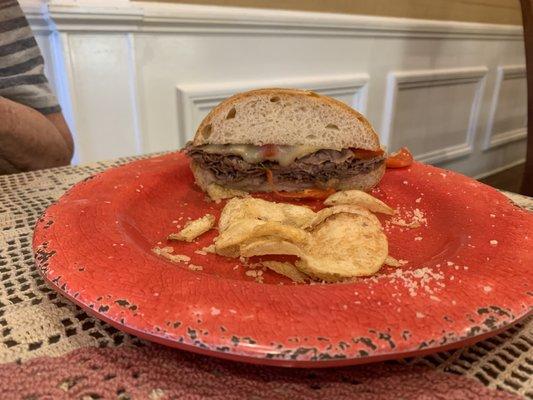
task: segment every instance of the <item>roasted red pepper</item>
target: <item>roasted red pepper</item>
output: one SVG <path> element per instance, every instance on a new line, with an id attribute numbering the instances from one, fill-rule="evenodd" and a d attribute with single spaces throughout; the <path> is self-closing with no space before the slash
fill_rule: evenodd
<path id="1" fill-rule="evenodd" d="M 353 152 L 355 157 L 361 159 L 368 159 L 380 156 L 384 154 L 384 151 L 381 149 L 375 151 L 371 150 L 360 149 L 354 148 L 349 149 Z"/>
<path id="2" fill-rule="evenodd" d="M 261 154 L 265 160 L 266 159 L 271 158 L 277 155 L 278 151 L 277 145 L 269 144 L 261 146 Z"/>
<path id="3" fill-rule="evenodd" d="M 391 154 L 386 160 L 386 168 L 401 168 L 410 166 L 413 162 L 413 157 L 409 150 L 405 147 L 403 147 L 398 151 Z"/>
<path id="4" fill-rule="evenodd" d="M 312 189 L 307 189 L 297 192 L 281 192 L 275 191 L 276 195 L 283 198 L 298 199 L 320 199 L 322 200 L 327 198 L 336 192 L 336 190 L 332 188 L 325 189 L 311 188 Z"/>

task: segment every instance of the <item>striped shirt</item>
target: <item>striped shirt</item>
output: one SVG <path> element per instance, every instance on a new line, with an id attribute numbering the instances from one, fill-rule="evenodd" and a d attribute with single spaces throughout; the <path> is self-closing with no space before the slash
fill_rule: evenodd
<path id="1" fill-rule="evenodd" d="M 31 30 L 18 2 L 14 0 L 0 0 L 0 96 L 33 108 L 44 114 L 56 113 L 61 110 L 56 98 L 51 90 L 47 79 L 44 74 L 43 58 Z"/>

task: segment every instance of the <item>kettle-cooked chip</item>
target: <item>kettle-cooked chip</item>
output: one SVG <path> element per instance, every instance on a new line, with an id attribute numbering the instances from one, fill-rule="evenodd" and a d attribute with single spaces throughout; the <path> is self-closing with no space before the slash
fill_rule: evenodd
<path id="1" fill-rule="evenodd" d="M 365 216 L 351 213 L 339 213 L 331 216 L 313 229 L 312 234 L 313 240 L 307 245 L 301 258 L 295 265 L 298 269 L 310 276 L 330 282 L 352 277 L 372 275 L 380 269 L 388 254 L 388 245 L 386 236 L 382 231 L 381 226 Z"/>
<path id="2" fill-rule="evenodd" d="M 277 273 L 285 276 L 292 280 L 293 282 L 302 283 L 309 279 L 307 275 L 304 274 L 300 271 L 292 264 L 288 262 L 270 261 L 264 261 L 260 263 Z"/>
<path id="3" fill-rule="evenodd" d="M 296 245 L 290 242 L 271 236 L 257 239 L 242 245 L 240 249 L 240 254 L 245 257 L 259 256 L 264 255 L 290 255 L 301 256 L 302 250 Z"/>
<path id="4" fill-rule="evenodd" d="M 311 236 L 306 230 L 274 221 L 269 221 L 254 228 L 248 237 L 249 239 L 267 236 L 272 236 L 294 243 L 305 243 L 310 240 Z"/>
<path id="5" fill-rule="evenodd" d="M 171 234 L 168 237 L 169 240 L 175 240 L 182 241 L 191 242 L 195 239 L 203 234 L 213 228 L 216 220 L 214 216 L 210 214 L 207 214 L 202 217 L 198 219 L 187 222 L 184 228 L 180 232 Z"/>
<path id="6" fill-rule="evenodd" d="M 267 222 L 256 219 L 248 219 L 242 219 L 236 220 L 223 231 L 221 231 L 219 236 L 214 239 L 215 250 L 218 254 L 230 257 L 239 257 L 239 248 L 240 244 L 249 239 L 250 235 L 255 228 L 266 223 Z"/>
<path id="7" fill-rule="evenodd" d="M 331 207 L 327 207 L 317 212 L 313 219 L 306 228 L 312 228 L 316 226 L 331 216 L 335 214 L 342 213 L 350 213 L 359 215 L 364 216 L 372 220 L 374 224 L 379 224 L 377 217 L 365 208 L 360 207 L 354 205 L 344 204 L 340 205 Z"/>
<path id="8" fill-rule="evenodd" d="M 307 243 L 310 239 L 310 234 L 305 230 L 273 221 L 263 221 L 255 219 L 245 219 L 236 222 L 231 225 L 215 239 L 215 248 L 217 253 L 223 255 L 231 257 L 236 257 L 243 254 L 239 247 L 240 246 L 255 239 L 274 237 L 281 241 L 282 240 L 291 243 Z"/>
<path id="9" fill-rule="evenodd" d="M 271 202 L 256 198 L 233 198 L 227 203 L 222 212 L 219 221 L 219 229 L 223 231 L 234 221 L 240 219 L 257 219 L 267 221 L 274 221 L 297 227 L 301 227 L 307 224 L 316 215 L 313 211 L 306 207 L 289 204 Z"/>
<path id="10" fill-rule="evenodd" d="M 368 209 L 369 211 L 391 215 L 394 215 L 394 210 L 382 201 L 365 192 L 357 190 L 348 190 L 344 191 L 340 191 L 328 197 L 324 202 L 325 205 L 332 206 L 347 204 L 358 206 Z"/>
<path id="11" fill-rule="evenodd" d="M 233 198 L 225 206 L 218 221 L 220 234 L 215 240 L 215 250 L 219 254 L 231 257 L 246 257 L 270 255 L 293 255 L 299 258 L 294 267 L 291 263 L 273 262 L 266 266 L 301 283 L 306 276 L 332 282 L 354 277 L 372 275 L 380 269 L 388 255 L 388 243 L 379 220 L 372 212 L 393 213 L 392 209 L 382 202 L 363 192 L 355 191 L 345 191 L 329 197 L 325 203 L 334 206 L 324 208 L 317 213 L 306 207 L 282 203 L 276 203 L 254 198 Z"/>

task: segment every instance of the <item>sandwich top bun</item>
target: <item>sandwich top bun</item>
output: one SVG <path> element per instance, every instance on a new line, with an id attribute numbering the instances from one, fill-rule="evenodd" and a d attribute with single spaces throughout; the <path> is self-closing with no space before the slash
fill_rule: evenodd
<path id="1" fill-rule="evenodd" d="M 255 90 L 235 95 L 227 99 L 214 108 L 201 123 L 192 142 L 195 147 L 206 144 L 249 144 L 260 146 L 268 144 L 283 145 L 305 145 L 328 149 L 356 148 L 375 151 L 380 149 L 379 137 L 364 116 L 340 101 L 305 90 L 273 88 Z"/>

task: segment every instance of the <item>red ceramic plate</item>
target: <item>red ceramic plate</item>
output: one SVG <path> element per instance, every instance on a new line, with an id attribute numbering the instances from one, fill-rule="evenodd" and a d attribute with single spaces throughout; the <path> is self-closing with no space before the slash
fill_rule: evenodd
<path id="1" fill-rule="evenodd" d="M 515 207 L 497 191 L 459 174 L 417 163 L 406 169 L 388 170 L 374 194 L 399 210 L 405 218 L 417 208 L 428 223 L 413 229 L 390 225 L 390 218 L 382 218 L 389 239 L 391 255 L 409 262 L 399 268 L 384 267 L 377 276 L 343 284 L 296 285 L 273 273 L 264 272 L 264 283 L 259 283 L 245 273 L 247 269 L 236 260 L 211 254 L 203 255 L 194 251 L 211 243 L 216 232 L 209 232 L 192 244 L 174 244 L 177 253 L 189 255 L 202 270 L 190 270 L 186 264 L 173 264 L 153 254 L 150 249 L 188 219 L 211 213 L 218 215 L 223 205 L 205 201 L 205 195 L 195 186 L 185 155 L 175 153 L 114 168 L 76 185 L 45 213 L 36 226 L 34 248 L 38 268 L 53 288 L 92 314 L 116 327 L 145 339 L 183 349 L 225 358 L 264 364 L 313 367 L 353 364 L 422 354 L 469 344 L 493 334 L 528 314 L 533 304 L 533 245 L 533 216 Z"/>

